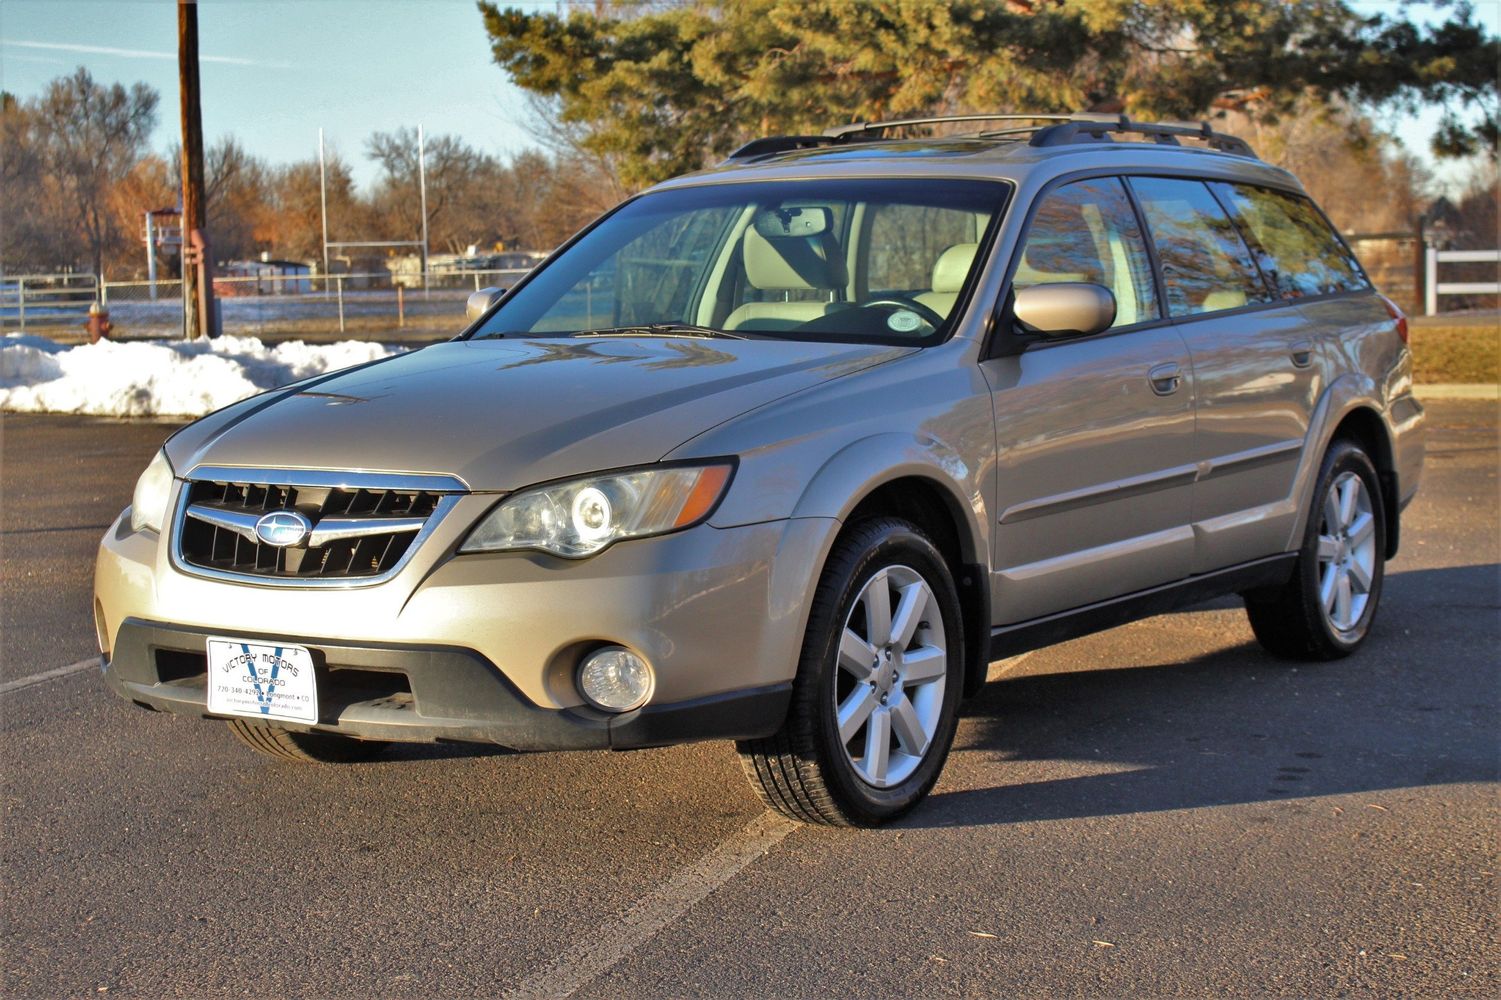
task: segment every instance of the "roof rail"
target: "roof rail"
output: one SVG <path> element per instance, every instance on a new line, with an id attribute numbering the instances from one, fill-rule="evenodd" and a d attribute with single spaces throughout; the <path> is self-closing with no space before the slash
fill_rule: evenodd
<path id="1" fill-rule="evenodd" d="M 1214 131 L 1209 123 L 1167 122 L 1159 123 L 1135 121 L 1126 115 L 1093 115 L 1083 113 L 1069 116 L 1066 121 L 1033 131 L 1029 144 L 1034 147 L 1047 147 L 1105 140 L 1107 133 L 1133 133 L 1150 136 L 1159 144 L 1180 145 L 1177 137 L 1196 138 L 1217 151 L 1258 159 L 1257 155 L 1248 143 L 1236 136 Z"/>
<path id="2" fill-rule="evenodd" d="M 1109 141 L 1108 133 L 1132 133 L 1151 136 L 1156 143 L 1177 146 L 1179 137 L 1199 139 L 1214 150 L 1256 159 L 1257 155 L 1247 142 L 1237 137 L 1214 131 L 1208 122 L 1139 122 L 1125 115 L 1080 112 L 1068 114 L 981 114 L 926 117 L 855 123 L 831 128 L 820 134 L 775 136 L 754 139 L 735 150 L 727 159 L 734 161 L 874 138 L 876 133 L 902 127 L 963 122 L 995 121 L 1037 123 L 978 133 L 982 137 L 1030 134 L 1029 144 L 1034 147 L 1048 147 L 1081 143 Z"/>
<path id="3" fill-rule="evenodd" d="M 749 141 L 730 154 L 728 160 L 740 160 L 827 145 L 841 144 L 872 136 L 878 132 L 901 127 L 955 122 L 986 121 L 1064 122 L 1070 120 L 1070 115 L 1047 114 L 1041 115 L 1017 115 L 1005 114 L 993 115 L 975 114 L 971 115 L 927 117 L 873 122 L 863 122 L 834 127 L 816 135 L 789 135 L 764 137 Z"/>
<path id="4" fill-rule="evenodd" d="M 900 127 L 959 122 L 984 121 L 1048 121 L 1065 122 L 1071 120 L 1072 116 L 1067 114 L 995 114 L 972 114 L 968 115 L 926 117 L 851 124 L 828 129 L 822 134 L 836 140 L 846 141 L 853 137 Z"/>

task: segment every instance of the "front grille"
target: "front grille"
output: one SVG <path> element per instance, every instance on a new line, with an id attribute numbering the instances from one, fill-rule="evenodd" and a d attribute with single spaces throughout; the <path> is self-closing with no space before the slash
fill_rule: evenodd
<path id="1" fill-rule="evenodd" d="M 199 481 L 186 484 L 178 543 L 181 560 L 189 566 L 243 576 L 303 581 L 371 578 L 380 576 L 398 567 L 440 505 L 442 493 L 416 490 Z M 314 528 L 306 543 L 285 547 L 270 545 L 258 538 L 253 525 L 261 515 L 276 510 L 298 511 Z"/>

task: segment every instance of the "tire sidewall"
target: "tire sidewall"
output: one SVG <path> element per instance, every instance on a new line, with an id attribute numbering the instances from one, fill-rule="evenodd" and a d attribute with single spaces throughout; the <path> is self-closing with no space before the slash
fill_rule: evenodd
<path id="1" fill-rule="evenodd" d="M 911 527 L 888 521 L 880 526 L 882 534 L 861 553 L 850 570 L 819 584 L 837 589 L 838 599 L 825 606 L 833 608 L 832 619 L 809 623 L 819 631 L 804 653 L 816 658 L 816 671 L 809 676 L 816 686 L 817 724 L 815 734 L 820 762 L 830 787 L 849 808 L 855 821 L 871 824 L 887 821 L 911 809 L 928 793 L 942 770 L 956 730 L 963 669 L 963 629 L 956 589 L 944 561 L 931 542 Z M 948 670 L 938 727 L 923 761 L 905 781 L 891 788 L 877 788 L 862 781 L 847 758 L 838 736 L 834 698 L 839 640 L 855 600 L 877 569 L 904 564 L 921 575 L 932 589 L 939 605 L 947 648 Z"/>
<path id="2" fill-rule="evenodd" d="M 1310 620 L 1330 652 L 1340 655 L 1348 654 L 1360 646 L 1368 636 L 1377 611 L 1384 583 L 1384 570 L 1387 524 L 1383 497 L 1374 466 L 1364 451 L 1350 441 L 1340 441 L 1331 447 L 1324 460 L 1313 496 L 1299 561 L 1300 591 Z M 1375 557 L 1369 598 L 1364 612 L 1354 628 L 1347 632 L 1337 631 L 1329 621 L 1319 600 L 1320 572 L 1317 550 L 1324 500 L 1336 479 L 1348 471 L 1359 476 L 1370 498 L 1375 522 Z"/>

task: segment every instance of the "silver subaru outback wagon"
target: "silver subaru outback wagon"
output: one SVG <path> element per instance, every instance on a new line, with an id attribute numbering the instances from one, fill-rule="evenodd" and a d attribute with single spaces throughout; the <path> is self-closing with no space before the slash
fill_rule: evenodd
<path id="1" fill-rule="evenodd" d="M 1276 656 L 1326 660 L 1352 653 L 1369 635 L 1404 508 L 1417 491 L 1424 447 L 1402 312 L 1382 296 L 1295 178 L 1207 127 L 1077 115 L 1003 122 L 1001 130 L 923 140 L 889 138 L 893 122 L 753 141 L 717 168 L 662 184 L 610 211 L 503 295 L 479 294 L 470 327 L 454 340 L 254 396 L 177 431 L 149 466 L 98 553 L 95 611 L 107 685 L 142 708 L 223 720 L 251 748 L 290 761 L 369 759 L 392 741 L 472 740 L 520 750 L 627 749 L 709 739 L 734 739 L 749 777 L 769 806 L 804 822 L 874 825 L 907 812 L 933 787 L 951 746 L 961 699 L 983 685 L 990 660 L 1224 594 L 1242 594 L 1257 639 Z"/>

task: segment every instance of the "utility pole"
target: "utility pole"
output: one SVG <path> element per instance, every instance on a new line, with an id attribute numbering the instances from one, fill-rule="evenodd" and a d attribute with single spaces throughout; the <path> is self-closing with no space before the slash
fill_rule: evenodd
<path id="1" fill-rule="evenodd" d="M 211 268 L 212 258 L 208 245 L 204 199 L 204 162 L 200 99 L 197 9 L 196 0 L 178 0 L 178 38 L 181 122 L 182 132 L 182 247 L 184 318 L 184 335 L 188 340 L 200 336 L 215 338 L 219 332 L 213 293 Z"/>
<path id="2" fill-rule="evenodd" d="M 320 127 L 318 131 L 318 140 L 320 179 L 320 214 L 322 230 L 323 258 L 323 285 L 326 296 L 329 285 L 329 264 L 328 229 L 326 187 L 326 164 L 324 134 L 324 130 Z"/>
<path id="3" fill-rule="evenodd" d="M 428 224 L 425 171 L 425 150 L 423 125 L 419 123 L 418 128 L 419 162 L 418 161 L 421 222 L 423 288 L 425 298 L 428 293 L 429 281 L 429 257 Z"/>

